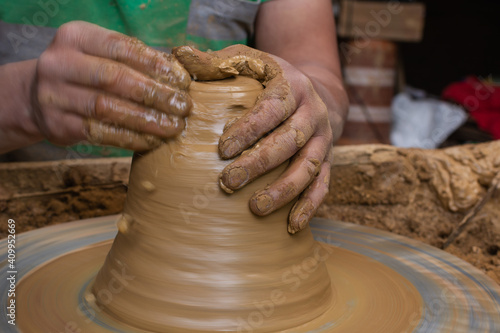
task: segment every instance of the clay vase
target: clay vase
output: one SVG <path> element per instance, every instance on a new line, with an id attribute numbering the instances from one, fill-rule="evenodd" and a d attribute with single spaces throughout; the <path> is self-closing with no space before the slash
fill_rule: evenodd
<path id="1" fill-rule="evenodd" d="M 256 217 L 248 209 L 248 200 L 255 191 L 268 185 L 282 173 L 285 164 L 229 196 L 219 188 L 218 174 L 230 161 L 220 160 L 217 150 L 217 143 L 227 121 L 241 115 L 253 105 L 263 86 L 257 81 L 249 78 L 239 77 L 219 81 L 191 83 L 190 93 L 194 101 L 194 107 L 188 121 L 187 128 L 181 136 L 146 154 L 136 154 L 133 159 L 128 192 L 123 216 L 118 222 L 119 232 L 92 288 L 98 306 L 113 318 L 139 329 L 157 332 L 195 332 L 218 331 L 249 332 L 276 332 L 303 324 L 321 315 L 331 304 L 330 280 L 324 261 L 318 260 L 317 245 L 309 228 L 293 236 L 287 233 L 287 220 L 290 204 L 266 217 Z M 120 278 L 119 274 L 126 274 L 126 278 Z"/>

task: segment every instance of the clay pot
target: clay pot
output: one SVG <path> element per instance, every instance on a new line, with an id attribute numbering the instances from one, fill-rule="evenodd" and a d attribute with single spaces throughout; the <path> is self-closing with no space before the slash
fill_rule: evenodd
<path id="1" fill-rule="evenodd" d="M 99 307 L 111 316 L 136 328 L 158 332 L 197 331 L 275 332 L 305 323 L 322 314 L 331 303 L 330 279 L 324 262 L 315 258 L 313 237 L 309 228 L 293 236 L 287 233 L 287 220 L 290 204 L 266 217 L 256 217 L 248 209 L 248 200 L 256 190 L 264 188 L 280 175 L 287 166 L 283 165 L 229 196 L 219 188 L 218 174 L 230 161 L 220 160 L 217 150 L 217 143 L 227 121 L 242 114 L 253 105 L 262 88 L 260 83 L 252 79 L 240 78 L 202 83 L 193 81 L 190 91 L 194 104 L 185 132 L 179 137 L 146 154 L 133 156 L 129 188 L 123 216 L 118 222 L 119 232 L 92 289 Z M 126 274 L 126 279 L 119 274 Z"/>

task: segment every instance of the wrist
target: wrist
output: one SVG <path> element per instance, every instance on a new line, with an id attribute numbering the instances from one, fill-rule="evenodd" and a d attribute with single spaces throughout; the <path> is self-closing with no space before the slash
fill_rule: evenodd
<path id="1" fill-rule="evenodd" d="M 40 132 L 34 120 L 31 102 L 31 92 L 33 85 L 35 76 L 37 59 L 7 64 L 0 67 L 0 99 L 4 101 L 0 109 L 0 153 L 4 153 L 42 140 L 43 136 Z"/>
<path id="2" fill-rule="evenodd" d="M 325 70 L 325 68 L 314 65 L 307 64 L 302 66 L 296 66 L 300 71 L 309 78 L 316 92 L 323 101 L 327 107 L 330 124 L 335 142 L 339 139 L 345 122 L 347 117 L 349 103 L 346 91 L 345 91 L 341 77 L 340 77 L 331 71 Z"/>

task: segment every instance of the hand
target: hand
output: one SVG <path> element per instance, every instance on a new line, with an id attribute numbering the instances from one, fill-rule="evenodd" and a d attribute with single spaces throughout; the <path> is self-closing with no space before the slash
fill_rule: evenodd
<path id="1" fill-rule="evenodd" d="M 190 98 L 186 91 L 191 81 L 190 76 L 173 56 L 148 47 L 136 39 L 100 27 L 89 23 L 75 21 L 61 26 L 51 44 L 38 60 L 34 82 L 31 88 L 33 118 L 39 130 L 45 138 L 54 143 L 64 145 L 72 144 L 84 139 L 96 144 L 119 146 L 136 150 L 147 150 L 159 145 L 163 139 L 174 136 L 182 131 L 185 124 L 183 119 L 188 113 L 192 105 Z"/>
<path id="2" fill-rule="evenodd" d="M 237 75 L 250 76 L 262 82 L 265 88 L 252 109 L 235 122 L 226 127 L 219 141 L 219 153 L 222 158 L 229 159 L 241 154 L 237 159 L 223 170 L 220 176 L 221 187 L 229 193 L 242 187 L 292 157 L 287 170 L 271 185 L 255 193 L 250 200 L 250 207 L 253 213 L 262 216 L 267 215 L 290 202 L 300 194 L 289 215 L 288 228 L 289 233 L 293 234 L 305 228 L 324 198 L 328 191 L 332 158 L 333 138 L 326 106 L 315 91 L 310 81 L 304 74 L 282 59 L 242 45 L 235 45 L 213 53 L 205 53 L 187 46 L 176 48 L 172 52 L 191 75 L 200 80 L 215 80 Z M 241 153 L 253 145 L 246 153 Z"/>

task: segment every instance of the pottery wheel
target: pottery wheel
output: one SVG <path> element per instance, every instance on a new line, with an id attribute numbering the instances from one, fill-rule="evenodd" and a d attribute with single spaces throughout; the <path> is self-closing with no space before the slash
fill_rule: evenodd
<path id="1" fill-rule="evenodd" d="M 325 248 L 321 255 L 325 259 L 332 281 L 334 300 L 330 310 L 312 322 L 287 331 L 297 332 L 500 332 L 500 287 L 478 270 L 462 260 L 435 248 L 410 239 L 374 229 L 346 223 L 317 218 L 310 224 L 315 238 Z M 0 323 L 1 332 L 138 332 L 137 330 L 114 320 L 95 306 L 89 287 L 102 264 L 116 234 L 116 216 L 108 216 L 44 228 L 19 235 L 17 239 L 17 259 L 16 326 L 9 325 L 5 319 Z M 1 258 L 0 279 L 3 317 L 6 318 L 7 291 L 7 244 L 4 239 L 1 244 Z M 263 304 L 250 314 L 242 331 L 248 331 L 272 312 L 272 308 Z M 307 274 L 308 262 L 298 263 L 297 269 L 290 273 L 290 283 L 283 287 L 293 289 L 293 283 L 300 283 L 300 279 Z M 134 278 L 125 274 L 122 279 Z M 111 292 L 120 292 L 111 286 Z M 291 290 L 282 290 L 282 296 Z"/>

